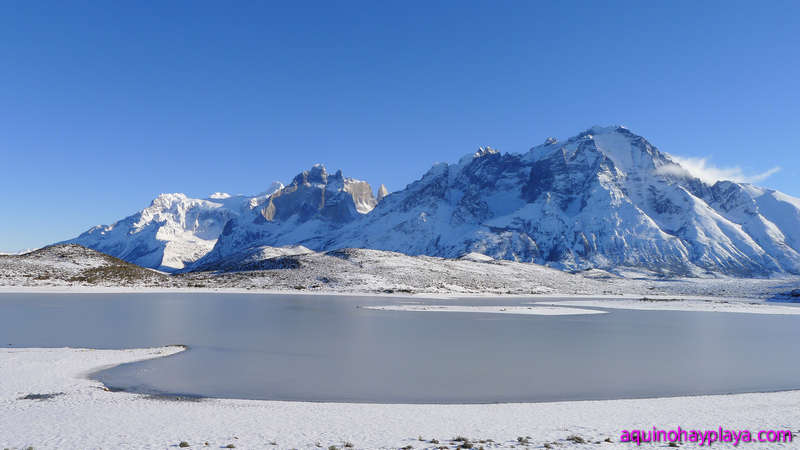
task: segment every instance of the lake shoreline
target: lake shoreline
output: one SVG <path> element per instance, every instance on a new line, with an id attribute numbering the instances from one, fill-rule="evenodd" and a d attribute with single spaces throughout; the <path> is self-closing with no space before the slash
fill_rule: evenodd
<path id="1" fill-rule="evenodd" d="M 0 294 L 50 293 L 55 294 L 135 294 L 169 293 L 193 294 L 235 294 L 268 295 L 355 297 L 366 297 L 420 300 L 456 300 L 460 299 L 481 300 L 502 299 L 500 300 L 549 298 L 568 299 L 597 299 L 612 300 L 619 299 L 636 300 L 645 298 L 660 299 L 671 299 L 699 301 L 717 301 L 723 298 L 728 301 L 739 302 L 768 301 L 763 297 L 696 294 L 686 293 L 652 293 L 648 294 L 638 293 L 602 294 L 584 293 L 545 293 L 523 294 L 485 293 L 443 293 L 423 292 L 415 293 L 393 292 L 374 292 L 331 290 L 302 291 L 283 289 L 259 289 L 212 287 L 197 288 L 187 287 L 107 286 L 10 286 L 0 285 Z"/>
<path id="2" fill-rule="evenodd" d="M 519 445 L 518 437 L 530 436 L 529 443 L 535 447 L 547 444 L 588 449 L 573 437 L 608 448 L 630 448 L 630 443 L 619 443 L 621 429 L 677 426 L 714 429 L 721 425 L 745 429 L 796 429 L 800 418 L 800 390 L 769 393 L 621 400 L 469 405 L 430 405 L 323 403 L 209 399 L 198 401 L 175 401 L 122 392 L 109 392 L 101 383 L 87 378 L 87 374 L 102 367 L 167 356 L 181 352 L 181 347 L 115 350 L 17 348 L 0 350 L 0 377 L 7 381 L 0 388 L 0 407 L 4 420 L 0 427 L 0 446 L 24 448 L 165 448 L 185 441 L 193 447 L 219 448 L 232 444 L 239 448 L 316 448 L 352 444 L 356 448 L 397 448 L 411 445 L 415 448 L 435 448 L 442 444 L 456 447 L 448 440 L 462 435 L 487 448 L 509 448 Z M 58 394 L 43 400 L 22 399 L 29 394 Z M 726 448 L 724 444 L 715 443 L 715 447 Z"/>
<path id="3" fill-rule="evenodd" d="M 117 367 L 95 377 L 116 389 L 147 394 L 175 393 L 203 397 L 322 402 L 469 404 L 617 399 L 774 391 L 799 388 L 794 375 L 800 366 L 781 352 L 769 352 L 796 338 L 799 307 L 783 304 L 663 299 L 614 300 L 498 299 L 425 300 L 402 297 L 321 297 L 277 295 L 269 297 L 224 293 L 100 294 L 96 296 L 77 294 L 32 293 L 1 296 L 0 342 L 18 347 L 55 346 L 119 349 L 159 346 L 178 342 L 192 346 L 192 351 L 178 356 Z M 639 355 L 619 360 L 608 357 L 615 354 Z M 726 367 L 741 368 L 732 374 Z M 692 343 L 705 342 L 699 350 Z M 694 375 L 702 367 L 704 377 Z"/>

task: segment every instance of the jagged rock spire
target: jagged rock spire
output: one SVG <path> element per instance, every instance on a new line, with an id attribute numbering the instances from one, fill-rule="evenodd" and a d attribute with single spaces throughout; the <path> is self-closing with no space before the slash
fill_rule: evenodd
<path id="1" fill-rule="evenodd" d="M 388 191 L 384 184 L 381 184 L 378 190 L 377 195 L 377 201 L 379 202 L 390 193 Z"/>

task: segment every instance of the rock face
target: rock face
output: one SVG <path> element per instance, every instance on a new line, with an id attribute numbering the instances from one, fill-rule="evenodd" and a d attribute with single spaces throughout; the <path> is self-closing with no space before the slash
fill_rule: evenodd
<path id="1" fill-rule="evenodd" d="M 294 244 L 293 240 L 304 240 L 309 236 L 321 239 L 329 230 L 353 221 L 372 210 L 377 202 L 368 183 L 343 176 L 341 170 L 330 176 L 323 165 L 315 165 L 311 169 L 298 174 L 287 187 L 277 181 L 265 192 L 255 196 L 235 196 L 218 192 L 205 199 L 192 199 L 183 194 L 161 194 L 144 210 L 110 225 L 96 226 L 76 238 L 62 242 L 82 245 L 142 266 L 170 272 L 185 270 L 196 263 L 214 249 L 220 236 L 224 234 L 226 238 L 213 254 L 213 258 L 226 258 L 246 250 L 264 247 L 259 242 Z"/>
<path id="2" fill-rule="evenodd" d="M 472 251 L 501 259 L 541 263 L 564 269 L 636 267 L 672 274 L 695 275 L 710 271 L 742 276 L 757 276 L 778 272 L 800 273 L 800 201 L 778 192 L 723 180 L 710 186 L 695 178 L 643 138 L 622 127 L 595 127 L 561 143 L 553 138 L 523 154 L 501 154 L 486 147 L 452 165 L 437 164 L 419 180 L 380 202 L 363 220 L 340 231 L 327 248 L 348 247 L 371 248 L 454 258 Z"/>
<path id="3" fill-rule="evenodd" d="M 335 175 L 329 177 L 324 166 L 316 165 L 309 171 L 305 171 L 296 176 L 290 184 L 271 195 L 264 206 L 260 211 L 262 217 L 269 222 L 280 221 L 286 221 L 295 216 L 301 221 L 307 221 L 317 216 L 338 223 L 344 223 L 352 220 L 360 214 L 364 214 L 372 210 L 378 202 L 371 193 L 371 188 L 368 183 L 343 177 L 342 172 L 338 171 Z"/>
<path id="4" fill-rule="evenodd" d="M 72 241 L 145 266 L 181 270 L 234 267 L 238 259 L 246 260 L 249 267 L 258 267 L 260 255 L 273 254 L 268 248 L 300 245 L 318 251 L 350 247 L 455 258 L 467 254 L 483 254 L 493 258 L 537 263 L 568 270 L 631 267 L 679 275 L 698 275 L 711 272 L 742 276 L 760 276 L 775 273 L 800 273 L 800 200 L 773 190 L 724 180 L 710 185 L 694 177 L 668 155 L 625 127 L 594 127 L 562 142 L 552 138 L 522 154 L 501 153 L 488 146 L 464 157 L 456 164 L 437 164 L 418 180 L 390 195 L 382 185 L 376 199 L 368 183 L 344 177 L 340 171 L 331 176 L 320 164 L 297 175 L 288 185 L 254 197 L 232 197 L 222 193 L 201 201 L 174 194 L 157 198 L 149 208 L 111 226 L 93 228 Z"/>
<path id="5" fill-rule="evenodd" d="M 378 190 L 377 197 L 377 201 L 379 202 L 385 197 L 390 194 L 384 184 L 381 184 Z"/>
<path id="6" fill-rule="evenodd" d="M 330 176 L 323 165 L 315 165 L 309 170 L 298 174 L 290 184 L 272 194 L 261 207 L 232 219 L 226 224 L 213 249 L 193 265 L 193 269 L 208 269 L 221 267 L 219 262 L 225 261 L 227 265 L 234 265 L 236 258 L 252 261 L 267 247 L 278 247 L 300 245 L 314 249 L 326 247 L 331 236 L 341 227 L 359 220 L 376 206 L 377 202 L 368 183 L 343 176 L 341 170 Z"/>

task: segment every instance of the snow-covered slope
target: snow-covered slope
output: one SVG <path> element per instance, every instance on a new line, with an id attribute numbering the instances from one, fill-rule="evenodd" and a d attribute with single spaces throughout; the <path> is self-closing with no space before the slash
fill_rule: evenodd
<path id="1" fill-rule="evenodd" d="M 697 274 L 710 271 L 749 276 L 778 272 L 800 273 L 797 239 L 800 222 L 798 200 L 777 192 L 727 181 L 708 185 L 690 175 L 666 154 L 623 127 L 594 127 L 562 143 L 552 138 L 524 154 L 502 154 L 487 147 L 453 165 L 439 164 L 404 190 L 386 197 L 366 219 L 336 236 L 330 247 L 361 247 L 451 257 L 474 251 L 497 258 L 541 263 L 567 269 L 635 267 L 680 274 Z"/>
<path id="2" fill-rule="evenodd" d="M 523 154 L 503 154 L 488 147 L 462 158 L 457 164 L 436 164 L 423 177 L 389 196 L 382 192 L 377 206 L 369 213 L 344 223 L 297 224 L 292 222 L 260 224 L 255 221 L 232 221 L 213 251 L 203 259 L 207 263 L 253 245 L 280 246 L 300 244 L 315 250 L 342 248 L 367 248 L 453 258 L 472 252 L 497 258 L 551 265 L 563 269 L 637 267 L 670 274 L 697 275 L 710 271 L 742 276 L 759 276 L 774 273 L 800 273 L 799 233 L 800 227 L 800 200 L 750 185 L 723 181 L 710 185 L 692 176 L 665 153 L 623 127 L 594 127 L 562 143 L 553 138 Z"/>
<path id="3" fill-rule="evenodd" d="M 264 247 L 279 247 L 299 245 L 315 249 L 326 248 L 337 231 L 348 224 L 358 222 L 376 206 L 377 200 L 368 183 L 343 176 L 341 170 L 330 176 L 324 166 L 318 164 L 297 175 L 290 184 L 272 194 L 262 206 L 235 218 L 226 224 L 213 250 L 192 266 L 191 270 L 217 270 L 221 267 L 236 266 L 236 258 L 253 262 Z"/>
<path id="4" fill-rule="evenodd" d="M 255 196 L 235 196 L 218 192 L 205 199 L 190 198 L 180 193 L 160 195 L 144 210 L 110 225 L 96 226 L 76 238 L 62 242 L 79 244 L 142 266 L 170 272 L 185 270 L 190 266 L 219 268 L 232 264 L 240 265 L 247 259 L 264 258 L 275 253 L 264 249 L 263 241 L 270 241 L 270 245 L 289 246 L 308 240 L 322 239 L 330 227 L 337 227 L 356 219 L 372 210 L 378 202 L 368 183 L 343 176 L 341 170 L 330 176 L 323 165 L 318 164 L 297 175 L 288 186 L 276 182 L 266 191 Z M 235 228 L 241 232 L 215 248 L 220 234 Z M 213 249 L 214 253 L 207 259 L 198 262 Z M 229 259 L 233 256 L 239 258 L 236 262 Z"/>
<path id="5" fill-rule="evenodd" d="M 145 267 L 169 271 L 179 270 L 200 258 L 213 248 L 222 229 L 229 220 L 245 212 L 259 207 L 275 192 L 284 187 L 279 183 L 274 183 L 267 192 L 252 197 L 236 196 L 217 192 L 207 199 L 195 199 L 179 193 L 159 195 L 146 209 L 112 224 L 96 226 L 76 238 L 63 242 L 79 244 Z"/>
<path id="6" fill-rule="evenodd" d="M 110 227 L 96 227 L 73 241 L 145 266 L 173 270 L 222 270 L 226 267 L 258 267 L 258 262 L 283 251 L 269 248 L 299 246 L 318 251 L 346 248 L 365 248 L 452 258 L 471 253 L 502 259 L 537 263 L 570 270 L 630 267 L 676 275 L 699 275 L 710 272 L 741 276 L 761 276 L 777 273 L 800 274 L 800 200 L 775 191 L 727 180 L 709 184 L 693 176 L 667 154 L 624 127 L 593 127 L 563 142 L 552 138 L 522 154 L 501 153 L 487 146 L 453 164 L 439 163 L 404 189 L 390 194 L 382 185 L 375 196 L 368 183 L 344 177 L 340 171 L 330 176 L 321 164 L 296 176 L 287 186 L 254 198 L 217 195 L 200 201 L 175 194 L 157 199 L 151 207 Z"/>
<path id="7" fill-rule="evenodd" d="M 0 286 L 33 287 L 84 285 L 115 286 L 169 285 L 169 277 L 159 272 L 141 267 L 78 245 L 65 244 L 45 247 L 31 252 L 19 255 L 0 255 Z"/>
<path id="8" fill-rule="evenodd" d="M 74 244 L 50 246 L 24 255 L 0 256 L 0 292 L 52 291 L 93 292 L 142 292 L 150 290 L 186 291 L 277 292 L 311 294 L 377 294 L 439 296 L 565 295 L 594 296 L 633 296 L 652 306 L 654 297 L 670 299 L 682 297 L 722 299 L 711 303 L 719 306 L 738 299 L 748 303 L 766 299 L 784 302 L 798 302 L 800 277 L 794 276 L 748 279 L 719 276 L 708 278 L 672 278 L 654 277 L 644 271 L 629 271 L 616 274 L 597 269 L 571 273 L 535 264 L 493 259 L 481 254 L 468 254 L 456 259 L 405 255 L 400 253 L 365 249 L 341 249 L 317 253 L 301 247 L 251 249 L 204 271 L 168 275 L 140 267 Z"/>

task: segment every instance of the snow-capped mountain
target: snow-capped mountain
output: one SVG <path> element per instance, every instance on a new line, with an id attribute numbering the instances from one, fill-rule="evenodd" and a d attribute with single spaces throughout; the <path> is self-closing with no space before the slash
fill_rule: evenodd
<path id="1" fill-rule="evenodd" d="M 378 202 L 369 184 L 363 181 L 344 177 L 341 171 L 329 176 L 324 166 L 317 164 L 310 170 L 298 174 L 290 184 L 272 194 L 262 207 L 252 209 L 249 214 L 239 216 L 227 223 L 212 251 L 194 265 L 193 269 L 206 269 L 219 267 L 220 262 L 226 262 L 223 267 L 238 259 L 251 260 L 263 251 L 263 247 L 303 246 L 316 249 L 328 247 L 332 236 L 341 228 L 350 223 L 356 222 L 373 210 Z"/>
<path id="2" fill-rule="evenodd" d="M 275 192 L 284 187 L 279 183 L 273 183 L 269 190 L 256 196 L 250 197 L 216 193 L 205 199 L 195 199 L 179 193 L 160 194 L 148 207 L 137 213 L 112 224 L 95 226 L 74 239 L 61 242 L 79 244 L 141 266 L 170 272 L 182 269 L 203 256 L 213 248 L 220 233 L 227 222 L 237 216 L 261 205 Z"/>
<path id="3" fill-rule="evenodd" d="M 386 197 L 361 223 L 338 234 L 329 247 L 361 247 L 451 257 L 474 251 L 497 258 L 534 262 L 569 269 L 629 266 L 673 273 L 695 274 L 710 271 L 742 275 L 759 275 L 774 272 L 800 273 L 800 242 L 797 235 L 800 228 L 800 200 L 755 186 L 724 181 L 709 185 L 694 177 L 643 138 L 622 127 L 594 127 L 562 143 L 552 138 L 524 154 L 503 154 L 486 147 L 452 165 L 439 164 L 405 189 Z"/>
<path id="4" fill-rule="evenodd" d="M 565 269 L 635 267 L 673 274 L 701 274 L 708 271 L 743 276 L 758 276 L 773 273 L 800 273 L 800 199 L 752 185 L 725 181 L 709 184 L 691 175 L 671 157 L 628 129 L 616 127 L 594 127 L 562 142 L 552 138 L 522 154 L 501 153 L 486 146 L 454 164 L 435 164 L 423 177 L 391 195 L 382 185 L 375 196 L 367 183 L 343 177 L 340 171 L 331 176 L 319 165 L 295 177 L 289 185 L 258 197 L 181 199 L 176 206 L 155 205 L 112 226 L 94 228 L 74 241 L 145 266 L 191 270 L 225 270 L 236 267 L 236 261 L 247 261 L 246 267 L 258 267 L 257 261 L 300 248 L 327 250 L 349 247 L 388 250 L 409 254 L 454 257 L 477 252 L 494 258 L 539 263 Z M 290 247 L 286 250 L 269 250 L 275 247 Z"/>
<path id="5" fill-rule="evenodd" d="M 323 165 L 315 165 L 311 170 L 302 172 L 287 186 L 275 181 L 267 191 L 255 196 L 235 196 L 218 192 L 205 199 L 190 198 L 183 194 L 161 194 L 144 210 L 110 225 L 96 226 L 74 239 L 62 242 L 79 244 L 142 266 L 170 272 L 182 270 L 192 265 L 215 248 L 218 237 L 227 229 L 236 228 L 242 231 L 243 225 L 236 223 L 240 217 L 245 224 L 253 222 L 252 233 L 245 234 L 246 242 L 237 242 L 237 248 L 227 253 L 224 246 L 220 246 L 209 260 L 219 261 L 242 250 L 257 247 L 261 235 L 269 236 L 287 234 L 291 236 L 313 234 L 316 226 L 322 224 L 344 224 L 370 211 L 377 203 L 370 186 L 365 182 L 344 177 L 340 171 L 330 177 Z M 263 258 L 264 251 L 255 254 Z M 295 238 L 287 236 L 287 243 Z"/>

